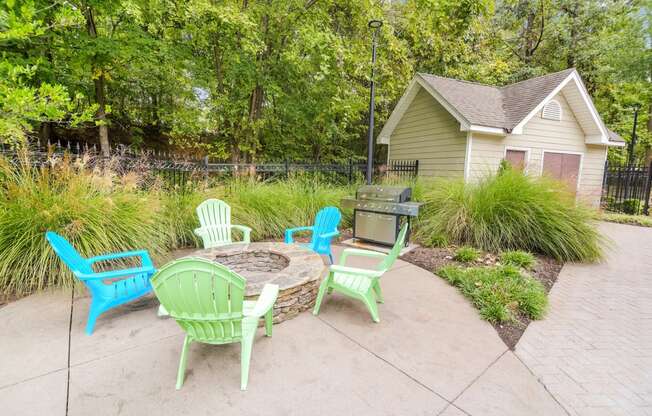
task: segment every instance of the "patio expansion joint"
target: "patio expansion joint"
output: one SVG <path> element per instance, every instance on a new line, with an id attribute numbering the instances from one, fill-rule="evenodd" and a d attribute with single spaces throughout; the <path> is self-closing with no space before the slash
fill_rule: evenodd
<path id="1" fill-rule="evenodd" d="M 423 383 L 414 376 L 410 374 L 405 370 L 392 363 L 373 351 L 367 348 L 359 342 L 319 316 L 316 317 L 323 323 L 365 351 L 401 373 L 420 386 L 426 390 L 430 392 L 446 402 L 447 404 L 445 408 L 449 407 L 452 403 L 442 395 Z"/>
<path id="2" fill-rule="evenodd" d="M 134 350 L 139 348 L 158 343 L 165 340 L 176 337 L 182 337 L 182 334 L 173 334 L 159 338 L 158 338 L 149 342 L 135 345 L 109 353 L 105 355 L 70 365 L 69 368 L 75 368 L 89 364 L 94 362 L 99 361 Z"/>
<path id="3" fill-rule="evenodd" d="M 542 386 L 546 392 L 559 406 L 567 415 L 571 416 L 571 414 L 567 408 L 555 397 L 545 384 L 516 353 L 514 352 L 513 354 L 517 359 L 532 375 L 538 383 L 542 385 Z"/>
<path id="4" fill-rule="evenodd" d="M 69 319 L 68 338 L 67 365 L 66 388 L 66 398 L 65 415 L 68 416 L 69 411 L 70 383 L 70 374 L 71 352 L 72 324 L 73 319 L 74 297 L 74 293 L 75 291 L 74 286 L 71 289 L 70 314 Z"/>
<path id="5" fill-rule="evenodd" d="M 0 391 L 9 388 L 28 382 L 44 377 L 60 372 L 66 370 L 66 367 L 62 367 L 60 368 L 30 377 L 8 384 L 0 386 Z"/>
<path id="6" fill-rule="evenodd" d="M 467 386 L 450 401 L 449 400 L 449 405 L 444 408 L 439 414 L 440 416 L 448 407 L 453 406 L 460 410 L 465 414 L 469 415 L 471 414 L 466 411 L 453 403 L 457 400 L 472 386 L 494 365 L 507 353 L 510 351 L 508 348 L 501 353 L 491 362 L 489 363 L 487 367 L 480 372 Z"/>

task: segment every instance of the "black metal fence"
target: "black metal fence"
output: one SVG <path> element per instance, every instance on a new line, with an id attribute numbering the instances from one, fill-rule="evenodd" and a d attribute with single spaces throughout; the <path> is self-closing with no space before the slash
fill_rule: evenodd
<path id="1" fill-rule="evenodd" d="M 100 157 L 97 147 L 73 141 L 42 145 L 38 143 L 31 145 L 27 153 L 31 164 L 45 167 L 55 159 L 68 155 L 75 158 L 85 158 L 88 166 L 110 166 L 120 172 L 136 171 L 160 178 L 165 184 L 175 187 L 184 187 L 201 181 L 226 179 L 232 177 L 250 177 L 262 180 L 283 179 L 295 174 L 314 174 L 324 179 L 338 183 L 353 183 L 364 178 L 366 164 L 349 159 L 346 163 L 317 163 L 289 161 L 266 163 L 213 163 L 206 157 L 199 159 L 177 154 L 154 150 L 132 149 L 128 147 L 119 146 L 112 150 L 112 158 Z M 380 179 L 387 177 L 402 179 L 413 179 L 418 173 L 418 160 L 390 160 L 387 165 L 379 165 L 376 169 L 376 176 Z M 18 155 L 17 150 L 0 144 L 0 153 L 10 157 Z"/>
<path id="2" fill-rule="evenodd" d="M 605 210 L 637 215 L 641 214 L 649 216 L 650 195 L 652 184 L 652 163 L 648 166 L 611 166 L 607 163 L 605 167 L 601 205 Z"/>

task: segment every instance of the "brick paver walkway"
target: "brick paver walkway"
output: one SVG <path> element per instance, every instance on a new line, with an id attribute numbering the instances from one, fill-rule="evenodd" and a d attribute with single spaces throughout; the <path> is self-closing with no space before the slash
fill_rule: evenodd
<path id="1" fill-rule="evenodd" d="M 531 323 L 516 348 L 516 354 L 534 373 L 571 415 L 652 415 L 652 229 L 616 224 L 601 224 L 601 230 L 613 240 L 613 247 L 604 263 L 592 265 L 565 265 L 550 295 L 550 312 L 544 320 Z"/>

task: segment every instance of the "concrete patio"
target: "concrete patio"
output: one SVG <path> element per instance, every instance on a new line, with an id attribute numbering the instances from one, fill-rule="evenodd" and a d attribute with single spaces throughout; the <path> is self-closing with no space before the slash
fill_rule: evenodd
<path id="1" fill-rule="evenodd" d="M 178 392 L 174 386 L 183 334 L 173 320 L 157 318 L 155 306 L 140 310 L 118 309 L 101 317 L 92 336 L 83 333 L 89 300 L 82 292 L 72 300 L 70 291 L 51 292 L 28 297 L 0 309 L 0 397 L 3 415 L 132 415 L 143 414 L 170 415 L 447 415 L 565 415 L 564 410 L 516 355 L 509 351 L 491 326 L 480 319 L 475 309 L 452 287 L 429 272 L 399 260 L 382 281 L 386 303 L 380 306 L 381 324 L 373 324 L 362 304 L 334 294 L 325 301 L 319 318 L 307 312 L 274 327 L 273 338 L 265 338 L 260 329 L 254 347 L 248 391 L 239 391 L 239 345 L 217 346 L 193 344 L 190 351 L 185 386 Z M 363 265 L 369 261 L 352 259 L 352 264 Z"/>

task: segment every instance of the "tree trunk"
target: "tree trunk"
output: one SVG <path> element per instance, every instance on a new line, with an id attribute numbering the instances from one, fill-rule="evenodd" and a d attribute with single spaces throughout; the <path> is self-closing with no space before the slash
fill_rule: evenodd
<path id="1" fill-rule="evenodd" d="M 51 136 L 52 131 L 51 127 L 52 123 L 48 121 L 45 121 L 41 123 L 40 128 L 40 135 L 41 145 L 43 146 L 47 146 L 51 141 L 52 134 Z"/>
<path id="2" fill-rule="evenodd" d="M 94 81 L 96 103 L 98 104 L 98 110 L 96 114 L 96 119 L 99 125 L 99 139 L 102 156 L 110 156 L 110 146 L 108 134 L 108 127 L 106 123 L 106 108 L 105 85 L 105 77 L 101 69 L 97 66 L 96 62 L 92 62 L 92 66 Z M 90 6 L 87 6 L 85 12 L 86 23 L 89 36 L 93 38 L 97 38 L 97 32 L 92 9 Z M 94 75 L 98 72 L 100 72 L 99 76 Z"/>
<path id="3" fill-rule="evenodd" d="M 259 119 L 262 114 L 262 108 L 263 104 L 264 92 L 262 85 L 256 85 L 250 96 L 249 117 L 250 121 L 254 121 Z"/>

